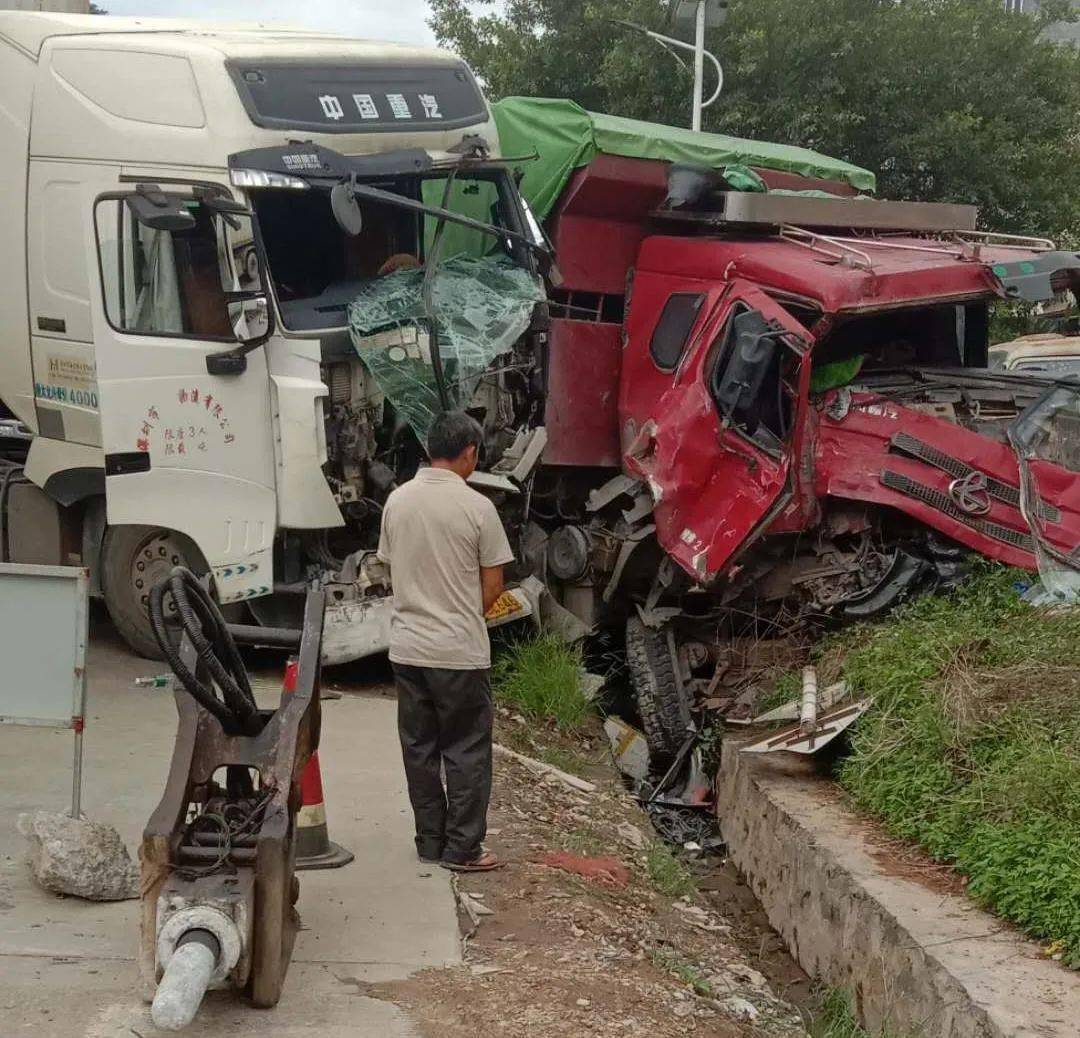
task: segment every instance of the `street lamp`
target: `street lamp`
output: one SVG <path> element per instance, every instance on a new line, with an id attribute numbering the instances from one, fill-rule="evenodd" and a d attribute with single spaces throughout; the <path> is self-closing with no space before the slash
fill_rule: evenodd
<path id="1" fill-rule="evenodd" d="M 672 0 L 672 15 L 675 25 L 680 27 L 694 25 L 694 47 L 667 37 L 664 42 L 694 51 L 694 71 L 692 129 L 696 131 L 701 130 L 701 111 L 718 98 L 723 82 L 723 74 L 719 61 L 704 49 L 705 29 L 719 26 L 725 20 L 728 10 L 728 0 Z M 703 66 L 706 53 L 714 65 L 718 75 L 718 86 L 708 100 L 703 102 Z"/>

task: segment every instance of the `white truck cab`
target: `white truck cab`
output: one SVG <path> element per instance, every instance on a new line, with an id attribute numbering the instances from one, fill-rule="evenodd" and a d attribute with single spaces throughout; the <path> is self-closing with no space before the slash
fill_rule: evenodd
<path id="1" fill-rule="evenodd" d="M 527 213 L 504 163 L 487 105 L 469 69 L 449 52 L 260 26 L 49 14 L 0 13 L 0 350 L 0 502 L 0 559 L 87 563 L 121 634 L 143 655 L 156 651 L 144 612 L 148 589 L 179 561 L 210 573 L 219 602 L 245 603 L 264 626 L 291 626 L 312 580 L 329 586 L 328 657 L 337 661 L 384 649 L 389 601 L 370 558 L 384 496 L 423 459 L 415 420 L 361 361 L 358 344 L 430 367 L 430 342 L 393 324 L 359 337 L 348 329 L 350 301 L 391 275 L 413 290 L 426 265 L 436 267 L 440 238 L 539 287 Z M 492 461 L 524 433 L 528 391 L 520 385 L 524 361 L 477 381 L 435 374 L 442 403 L 468 407 L 484 419 Z"/>

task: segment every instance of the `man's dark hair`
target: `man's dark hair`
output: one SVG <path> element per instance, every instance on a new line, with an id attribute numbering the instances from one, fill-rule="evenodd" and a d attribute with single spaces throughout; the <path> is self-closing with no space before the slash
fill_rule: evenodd
<path id="1" fill-rule="evenodd" d="M 475 445 L 479 451 L 483 441 L 483 430 L 479 423 L 466 413 L 459 411 L 445 411 L 436 416 L 429 430 L 427 440 L 428 456 L 433 460 L 453 460 L 460 456 L 469 446 Z"/>

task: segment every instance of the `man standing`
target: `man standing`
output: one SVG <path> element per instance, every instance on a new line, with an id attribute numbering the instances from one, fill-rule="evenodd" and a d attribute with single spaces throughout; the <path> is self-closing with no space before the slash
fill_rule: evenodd
<path id="1" fill-rule="evenodd" d="M 398 701 L 398 725 L 411 804 L 414 811 L 418 857 L 459 871 L 487 871 L 503 864 L 482 847 L 491 788 L 493 715 L 490 688 L 490 645 L 484 615 L 503 591 L 503 566 L 514 558 L 494 504 L 465 483 L 477 464 L 483 429 L 463 412 L 444 412 L 435 418 L 426 441 L 431 464 L 389 495 L 383 512 L 378 557 L 390 566 L 394 597 L 389 656 L 394 670 Z M 445 769 L 445 790 L 439 768 Z"/>

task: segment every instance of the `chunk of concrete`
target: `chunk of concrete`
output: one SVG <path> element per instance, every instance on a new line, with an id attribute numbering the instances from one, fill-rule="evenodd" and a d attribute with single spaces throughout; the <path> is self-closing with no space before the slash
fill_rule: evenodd
<path id="1" fill-rule="evenodd" d="M 98 901 L 111 901 L 138 898 L 140 891 L 139 867 L 131 858 L 117 831 L 113 827 L 58 813 L 39 811 L 19 815 L 18 829 L 30 842 L 29 864 L 34 878 L 45 888 L 56 893 Z"/>

